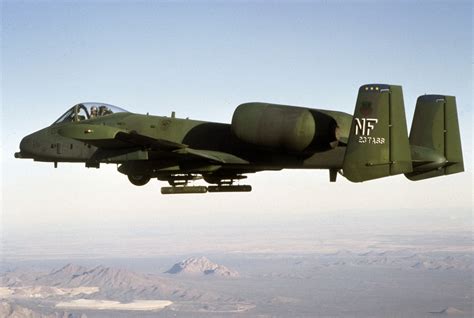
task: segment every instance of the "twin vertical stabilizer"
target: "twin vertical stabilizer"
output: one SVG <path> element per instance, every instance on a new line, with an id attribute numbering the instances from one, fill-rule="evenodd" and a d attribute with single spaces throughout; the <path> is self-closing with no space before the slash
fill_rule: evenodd
<path id="1" fill-rule="evenodd" d="M 411 180 L 418 180 L 445 175 L 452 174 L 464 171 L 463 159 L 462 152 L 455 97 L 451 96 L 437 95 L 426 95 L 418 97 L 409 139 L 412 148 L 413 172 L 405 174 Z"/>
<path id="2" fill-rule="evenodd" d="M 360 87 L 349 137 L 343 165 L 343 175 L 352 182 L 360 182 L 404 173 L 410 180 L 419 180 L 463 171 L 463 163 L 455 100 L 452 96 L 428 95 L 419 97 L 409 138 L 408 136 L 402 90 L 401 86 L 378 84 L 369 84 Z"/>

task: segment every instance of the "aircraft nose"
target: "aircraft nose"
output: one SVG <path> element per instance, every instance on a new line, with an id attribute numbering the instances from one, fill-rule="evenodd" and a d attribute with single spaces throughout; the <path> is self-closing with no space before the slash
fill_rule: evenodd
<path id="1" fill-rule="evenodd" d="M 15 153 L 15 158 L 30 158 L 32 157 L 33 149 L 33 139 L 31 135 L 28 135 L 21 140 L 20 145 L 20 152 Z"/>
<path id="2" fill-rule="evenodd" d="M 20 143 L 20 150 L 23 151 L 27 152 L 31 145 L 31 137 L 29 136 L 27 136 L 23 138 Z"/>

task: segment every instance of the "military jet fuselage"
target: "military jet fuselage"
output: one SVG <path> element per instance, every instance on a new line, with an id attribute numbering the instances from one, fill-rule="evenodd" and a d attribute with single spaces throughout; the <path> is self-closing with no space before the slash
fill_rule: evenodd
<path id="1" fill-rule="evenodd" d="M 126 175 L 134 185 L 144 185 L 152 178 L 168 182 L 170 187 L 162 187 L 162 193 L 238 192 L 252 190 L 249 185 L 235 185 L 236 181 L 246 178 L 245 174 L 268 170 L 295 169 L 329 169 L 331 181 L 335 181 L 338 172 L 353 182 L 358 182 L 403 173 L 412 181 L 464 171 L 454 96 L 426 95 L 419 97 L 410 136 L 407 133 L 401 86 L 371 84 L 360 87 L 354 116 L 336 111 L 263 103 L 248 103 L 240 105 L 234 112 L 231 124 L 209 122 L 177 118 L 135 114 L 111 105 L 99 103 L 83 103 L 75 105 L 50 126 L 24 137 L 20 144 L 20 150 L 14 157 L 49 162 L 82 162 L 88 167 L 99 168 L 101 163 L 114 163 L 118 165 L 118 171 Z M 189 181 L 202 179 L 213 186 L 188 186 Z"/>

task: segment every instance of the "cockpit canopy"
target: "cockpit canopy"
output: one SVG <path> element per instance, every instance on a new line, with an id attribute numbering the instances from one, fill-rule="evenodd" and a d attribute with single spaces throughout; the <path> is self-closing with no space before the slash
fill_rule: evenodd
<path id="1" fill-rule="evenodd" d="M 103 103 L 87 102 L 85 103 L 76 104 L 65 113 L 57 120 L 53 124 L 72 122 L 77 122 L 100 117 L 106 116 L 114 113 L 129 112 L 119 107 Z"/>

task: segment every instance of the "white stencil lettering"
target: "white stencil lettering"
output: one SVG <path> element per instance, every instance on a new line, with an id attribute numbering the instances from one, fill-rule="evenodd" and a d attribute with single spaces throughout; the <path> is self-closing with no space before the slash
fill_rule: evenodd
<path id="1" fill-rule="evenodd" d="M 379 122 L 377 118 L 355 118 L 355 124 L 356 122 L 355 129 L 355 135 L 370 136 L 371 130 L 375 129 L 375 125 Z"/>

